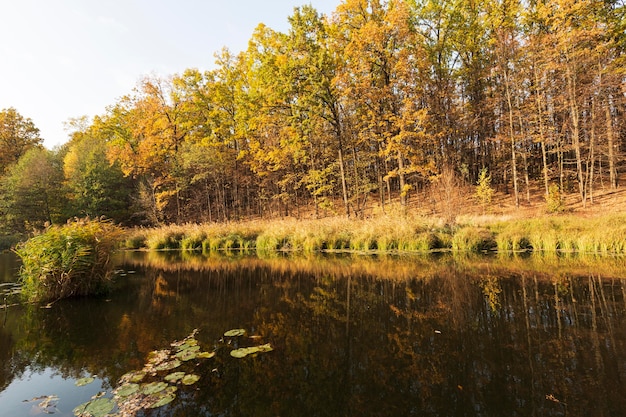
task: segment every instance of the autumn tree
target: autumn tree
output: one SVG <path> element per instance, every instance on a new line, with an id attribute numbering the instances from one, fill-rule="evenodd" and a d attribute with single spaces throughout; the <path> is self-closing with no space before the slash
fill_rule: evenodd
<path id="1" fill-rule="evenodd" d="M 39 134 L 39 130 L 34 124 L 30 118 L 25 118 L 14 108 L 0 110 L 0 175 L 6 171 L 9 166 L 17 162 L 22 155 L 28 150 L 42 143 L 42 139 Z"/>

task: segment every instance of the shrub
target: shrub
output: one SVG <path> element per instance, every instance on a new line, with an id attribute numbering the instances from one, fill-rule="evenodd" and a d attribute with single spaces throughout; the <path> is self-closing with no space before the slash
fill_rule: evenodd
<path id="1" fill-rule="evenodd" d="M 52 226 L 43 233 L 33 237 L 20 245 L 15 249 L 23 264 L 19 274 L 25 297 L 32 302 L 53 301 L 68 297 L 101 293 L 108 289 L 112 276 L 111 253 L 118 245 L 122 237 L 122 229 L 108 221 L 83 219 L 70 222 L 62 226 Z"/>
<path id="2" fill-rule="evenodd" d="M 557 184 L 552 184 L 549 186 L 548 193 L 546 196 L 546 208 L 549 213 L 558 213 L 564 211 L 564 203 L 561 191 Z"/>
<path id="3" fill-rule="evenodd" d="M 487 168 L 483 168 L 480 172 L 475 191 L 475 197 L 478 202 L 483 206 L 483 213 L 487 206 L 491 204 L 494 192 L 494 190 L 491 185 L 491 175 L 488 175 Z"/>

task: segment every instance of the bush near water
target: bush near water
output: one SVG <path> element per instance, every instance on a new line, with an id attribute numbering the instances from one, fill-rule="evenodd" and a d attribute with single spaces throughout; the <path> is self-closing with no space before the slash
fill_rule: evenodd
<path id="1" fill-rule="evenodd" d="M 60 226 L 51 226 L 42 233 L 17 246 L 15 251 L 21 259 L 23 264 L 19 273 L 24 296 L 31 302 L 39 302 L 54 301 L 62 298 L 101 293 L 107 290 L 111 281 L 112 267 L 110 260 L 111 253 L 117 246 L 123 234 L 122 229 L 111 222 L 101 219 L 79 219 Z"/>

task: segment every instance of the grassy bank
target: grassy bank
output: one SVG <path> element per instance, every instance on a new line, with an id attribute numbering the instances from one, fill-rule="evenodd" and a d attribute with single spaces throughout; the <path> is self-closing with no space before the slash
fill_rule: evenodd
<path id="1" fill-rule="evenodd" d="M 385 216 L 362 220 L 339 218 L 299 221 L 292 219 L 283 220 L 238 222 L 223 224 L 169 226 L 151 229 L 136 229 L 130 232 L 124 244 L 127 249 L 177 249 L 207 252 L 218 250 L 254 250 L 258 252 L 277 251 L 300 251 L 304 252 L 333 251 L 424 252 L 438 250 L 449 250 L 462 252 L 499 251 L 541 251 L 550 252 L 565 251 L 607 254 L 626 254 L 626 214 L 613 214 L 593 218 L 583 218 L 571 215 L 549 216 L 534 219 L 468 218 L 461 219 L 455 226 L 449 226 L 435 220 L 421 217 Z"/>

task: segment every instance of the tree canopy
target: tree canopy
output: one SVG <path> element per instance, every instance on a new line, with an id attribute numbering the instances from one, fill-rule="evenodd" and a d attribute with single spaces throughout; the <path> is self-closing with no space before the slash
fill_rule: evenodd
<path id="1" fill-rule="evenodd" d="M 317 216 L 330 212 L 362 217 L 366 205 L 375 201 L 383 210 L 393 200 L 404 206 L 424 198 L 423 191 L 449 175 L 475 185 L 482 172 L 489 172 L 492 186 L 510 192 L 515 204 L 525 204 L 532 183 L 539 183 L 547 196 L 551 187 L 577 194 L 582 205 L 592 203 L 597 187 L 617 188 L 624 163 L 626 94 L 625 53 L 626 5 L 619 1 L 589 0 L 488 1 L 454 0 L 344 0 L 330 16 L 320 15 L 311 5 L 295 8 L 285 34 L 260 24 L 251 37 L 248 49 L 237 54 L 225 49 L 217 53 L 215 69 L 203 72 L 195 69 L 165 77 L 146 77 L 132 90 L 79 130 L 66 147 L 63 166 L 65 193 L 74 203 L 73 213 L 129 217 L 128 210 L 142 213 L 135 221 L 172 222 L 224 221 L 254 216 L 298 215 L 303 208 L 314 206 Z M 33 124 L 11 109 L 0 112 L 0 169 L 5 170 L 41 140 Z"/>

